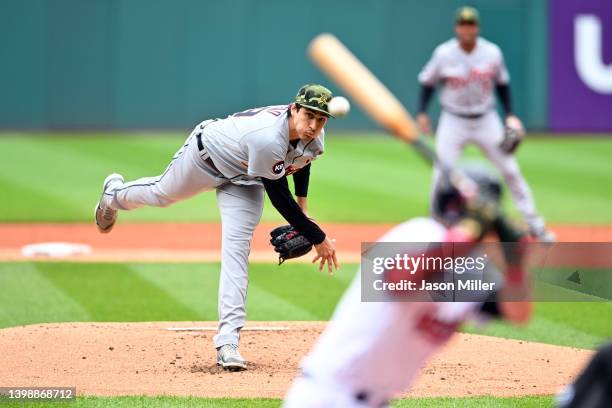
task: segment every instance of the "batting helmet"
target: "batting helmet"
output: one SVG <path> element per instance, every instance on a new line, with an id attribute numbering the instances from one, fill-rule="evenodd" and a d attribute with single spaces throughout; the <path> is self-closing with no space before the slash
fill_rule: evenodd
<path id="1" fill-rule="evenodd" d="M 466 200 L 453 184 L 452 184 L 447 176 L 442 176 L 434 194 L 432 208 L 433 212 L 433 216 L 446 224 L 451 225 L 459 221 L 466 214 Z M 478 188 L 479 199 L 499 205 L 502 193 L 502 185 L 499 176 L 489 168 L 481 163 L 466 163 L 457 167 L 458 170 L 475 182 Z"/>

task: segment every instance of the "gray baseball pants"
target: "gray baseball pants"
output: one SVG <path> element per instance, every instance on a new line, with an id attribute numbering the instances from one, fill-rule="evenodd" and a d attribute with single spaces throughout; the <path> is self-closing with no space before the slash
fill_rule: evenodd
<path id="1" fill-rule="evenodd" d="M 503 125 L 498 114 L 492 111 L 477 119 L 468 119 L 459 117 L 443 111 L 440 116 L 439 122 L 436 134 L 436 153 L 442 162 L 452 166 L 456 163 L 468 143 L 474 143 L 500 171 L 507 185 L 514 202 L 529 227 L 535 230 L 544 228 L 544 221 L 537 212 L 532 193 L 520 170 L 517 160 L 513 154 L 506 154 L 499 148 L 504 132 Z M 432 190 L 432 202 L 441 173 L 434 167 Z"/>
<path id="2" fill-rule="evenodd" d="M 125 183 L 114 190 L 113 200 L 111 206 L 116 209 L 129 210 L 146 206 L 165 207 L 179 201 L 187 199 L 205 191 L 216 190 L 217 199 L 222 221 L 222 246 L 221 269 L 218 299 L 219 329 L 213 341 L 216 348 L 229 344 L 239 344 L 239 334 L 245 323 L 246 313 L 246 298 L 248 283 L 248 259 L 253 233 L 260 220 L 263 208 L 264 190 L 261 185 L 235 185 L 205 161 L 209 157 L 206 149 L 200 151 L 196 137 L 199 127 L 196 128 L 177 152 L 163 174 L 157 177 L 148 177 Z"/>

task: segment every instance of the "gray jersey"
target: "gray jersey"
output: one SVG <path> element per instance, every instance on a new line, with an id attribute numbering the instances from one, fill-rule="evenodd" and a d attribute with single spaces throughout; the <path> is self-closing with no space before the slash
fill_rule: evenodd
<path id="1" fill-rule="evenodd" d="M 260 184 L 259 176 L 269 179 L 278 179 L 301 168 L 323 153 L 324 130 L 318 138 L 306 143 L 300 140 L 295 148 L 289 144 L 287 105 L 279 105 L 252 109 L 231 115 L 224 119 L 202 122 L 199 126 L 202 130 L 202 140 L 218 170 L 226 177 L 236 184 Z"/>
<path id="2" fill-rule="evenodd" d="M 483 114 L 493 109 L 495 105 L 494 88 L 495 84 L 506 84 L 510 80 L 508 72 L 504 62 L 503 55 L 499 47 L 483 38 L 479 37 L 473 51 L 469 54 L 462 50 L 457 39 L 452 39 L 443 43 L 436 48 L 431 58 L 420 73 L 418 78 L 421 83 L 427 85 L 435 85 L 439 82 L 443 83 L 442 89 L 440 93 L 440 104 L 447 112 L 463 115 Z"/>

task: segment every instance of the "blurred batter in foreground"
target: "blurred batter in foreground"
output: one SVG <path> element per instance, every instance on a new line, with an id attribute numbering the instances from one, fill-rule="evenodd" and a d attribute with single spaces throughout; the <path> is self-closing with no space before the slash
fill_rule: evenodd
<path id="1" fill-rule="evenodd" d="M 288 392 L 284 406 L 288 408 L 305 407 L 386 407 L 391 399 L 407 389 L 421 370 L 425 362 L 441 349 L 454 334 L 462 322 L 473 316 L 490 316 L 502 318 L 515 323 L 524 323 L 530 318 L 532 303 L 525 301 L 504 302 L 508 294 L 526 290 L 526 279 L 520 256 L 507 256 L 503 286 L 500 292 L 480 302 L 416 302 L 390 298 L 388 302 L 361 302 L 361 275 L 357 276 L 337 307 L 333 319 L 312 350 L 302 361 L 302 371 Z M 468 202 L 446 179 L 442 180 L 436 192 L 438 206 L 435 210 L 436 218 L 416 218 L 396 226 L 382 237 L 378 242 L 427 242 L 439 243 L 462 242 L 468 250 L 475 249 L 486 233 L 495 233 L 502 242 L 521 242 L 529 241 L 522 232 L 511 226 L 499 212 L 500 182 L 493 174 L 483 169 L 466 169 L 465 173 L 477 182 L 480 193 Z M 397 282 L 411 275 L 391 270 L 384 275 L 387 282 Z M 437 272 L 419 270 L 413 275 L 415 280 L 421 280 Z M 440 247 L 434 244 L 429 247 L 426 256 L 435 256 Z M 512 296 L 513 300 L 525 298 Z"/>

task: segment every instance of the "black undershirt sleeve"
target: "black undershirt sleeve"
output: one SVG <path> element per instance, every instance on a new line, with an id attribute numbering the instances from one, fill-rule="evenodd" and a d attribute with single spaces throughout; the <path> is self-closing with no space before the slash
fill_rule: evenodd
<path id="1" fill-rule="evenodd" d="M 294 187 L 295 191 L 295 195 L 299 197 L 307 197 L 308 192 L 310 172 L 311 164 L 308 164 L 293 174 Z"/>
<path id="2" fill-rule="evenodd" d="M 496 92 L 500 100 L 506 114 L 506 116 L 513 114 L 511 102 L 511 98 L 510 87 L 508 84 L 496 84 Z"/>
<path id="3" fill-rule="evenodd" d="M 435 88 L 434 86 L 426 85 L 421 85 L 419 100 L 419 104 L 417 112 L 420 113 L 426 113 L 429 103 L 433 95 Z"/>
<path id="4" fill-rule="evenodd" d="M 324 241 L 326 235 L 316 224 L 306 217 L 297 203 L 293 198 L 288 186 L 287 178 L 285 176 L 277 180 L 272 180 L 261 177 L 266 191 L 272 203 L 277 210 L 290 224 L 307 238 L 312 244 L 319 244 Z"/>

